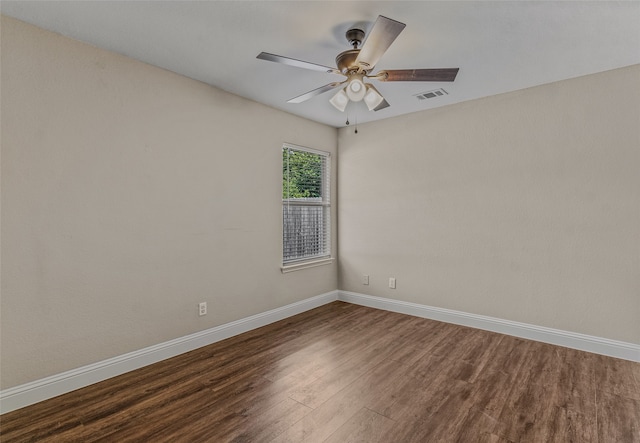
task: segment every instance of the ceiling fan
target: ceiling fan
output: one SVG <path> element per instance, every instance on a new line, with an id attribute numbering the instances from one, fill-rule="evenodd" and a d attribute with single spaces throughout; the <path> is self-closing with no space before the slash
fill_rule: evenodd
<path id="1" fill-rule="evenodd" d="M 371 74 L 376 64 L 405 27 L 405 24 L 380 15 L 377 19 L 363 44 L 365 33 L 362 29 L 357 28 L 349 29 L 346 33 L 346 37 L 349 43 L 353 48 L 340 53 L 336 58 L 337 69 L 330 67 L 264 52 L 260 53 L 256 58 L 311 70 L 337 74 L 347 77 L 344 81 L 330 83 L 288 100 L 288 103 L 300 103 L 333 89 L 341 88 L 330 100 L 330 103 L 340 111 L 344 111 L 350 101 L 356 102 L 364 101 L 370 111 L 378 111 L 390 105 L 371 83 L 365 83 L 364 79 L 372 79 L 382 81 L 423 81 L 450 82 L 455 80 L 459 68 L 382 70 L 375 74 Z"/>

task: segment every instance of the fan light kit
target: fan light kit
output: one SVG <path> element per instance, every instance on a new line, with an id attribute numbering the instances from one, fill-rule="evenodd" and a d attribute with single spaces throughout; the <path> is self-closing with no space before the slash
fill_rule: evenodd
<path id="1" fill-rule="evenodd" d="M 371 74 L 376 64 L 406 26 L 405 24 L 379 15 L 363 44 L 365 32 L 356 28 L 348 30 L 345 35 L 349 43 L 353 48 L 340 53 L 336 58 L 336 68 L 325 66 L 264 52 L 260 53 L 256 58 L 260 59 L 312 70 L 341 75 L 347 77 L 343 82 L 333 82 L 288 100 L 288 103 L 300 103 L 336 88 L 341 88 L 329 101 L 339 111 L 344 112 L 349 102 L 355 102 L 364 101 L 369 111 L 378 111 L 390 105 L 376 88 L 370 83 L 365 83 L 365 78 L 386 82 L 392 81 L 443 82 L 453 82 L 460 68 L 386 70 Z"/>

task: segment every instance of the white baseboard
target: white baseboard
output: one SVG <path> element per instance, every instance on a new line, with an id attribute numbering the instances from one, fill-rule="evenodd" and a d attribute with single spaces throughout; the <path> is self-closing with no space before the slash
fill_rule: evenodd
<path id="1" fill-rule="evenodd" d="M 633 361 L 640 362 L 640 345 L 628 343 L 581 334 L 451 310 L 344 291 L 332 291 L 321 295 L 183 337 L 159 344 L 18 386 L 0 391 L 0 413 L 6 413 L 122 374 L 281 320 L 337 300 L 369 307 L 481 329 Z"/>
<path id="2" fill-rule="evenodd" d="M 350 303 L 425 318 L 471 327 L 542 342 L 599 354 L 632 361 L 640 362 L 640 345 L 571 332 L 479 315 L 407 302 L 383 298 L 345 291 L 339 291 L 339 300 Z"/>
<path id="3" fill-rule="evenodd" d="M 8 389 L 0 391 L 0 413 L 6 413 L 125 373 L 225 339 L 272 323 L 329 303 L 338 299 L 338 290 L 327 293 L 242 319 L 122 355 Z"/>

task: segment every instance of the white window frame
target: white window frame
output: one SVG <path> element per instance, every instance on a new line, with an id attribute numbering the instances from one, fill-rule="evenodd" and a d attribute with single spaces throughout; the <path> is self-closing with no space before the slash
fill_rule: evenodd
<path id="1" fill-rule="evenodd" d="M 285 142 L 282 147 L 282 151 L 289 150 L 293 150 L 318 155 L 324 157 L 324 169 L 322 177 L 322 196 L 321 200 L 307 200 L 291 198 L 282 198 L 282 265 L 281 269 L 283 273 L 289 272 L 332 263 L 333 259 L 331 255 L 332 234 L 331 229 L 331 153 L 291 144 Z M 322 224 L 321 231 L 318 236 L 322 242 L 320 253 L 316 255 L 291 258 L 285 259 L 286 246 L 285 243 L 285 236 L 287 219 L 286 215 L 292 206 L 305 207 L 322 207 Z"/>

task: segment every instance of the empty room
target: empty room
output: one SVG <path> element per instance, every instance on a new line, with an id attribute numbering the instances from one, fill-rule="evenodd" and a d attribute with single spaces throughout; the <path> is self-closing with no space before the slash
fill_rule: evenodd
<path id="1" fill-rule="evenodd" d="M 0 3 L 1 282 L 0 287 L 0 438 L 1 442 L 640 442 L 640 1 L 4 1 Z"/>

